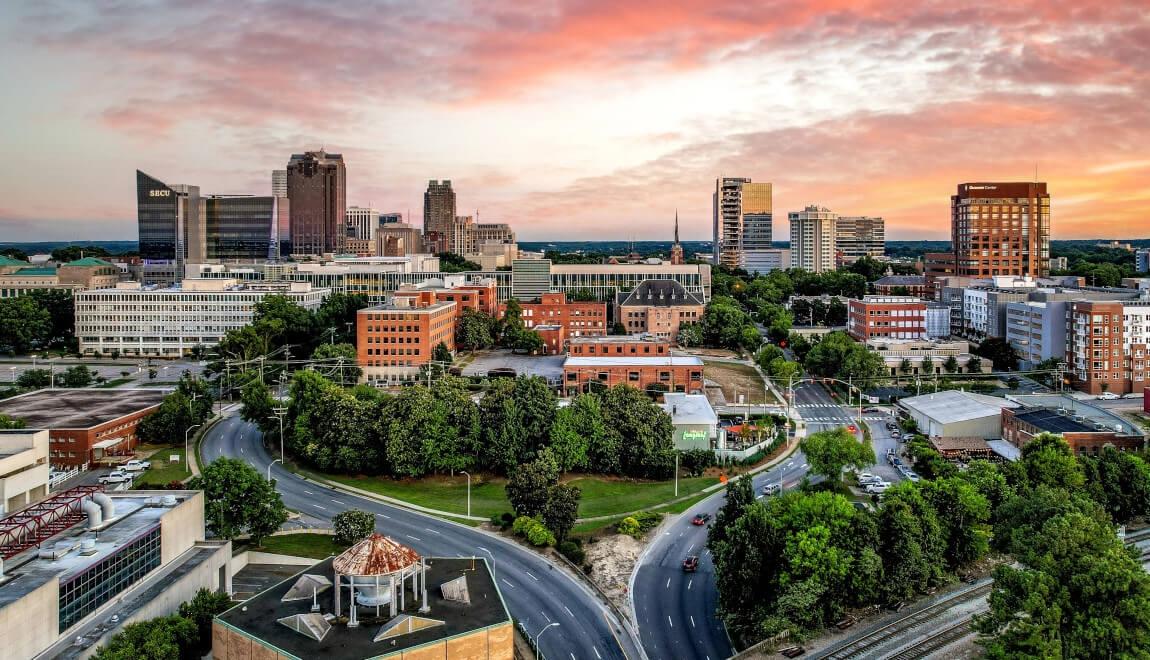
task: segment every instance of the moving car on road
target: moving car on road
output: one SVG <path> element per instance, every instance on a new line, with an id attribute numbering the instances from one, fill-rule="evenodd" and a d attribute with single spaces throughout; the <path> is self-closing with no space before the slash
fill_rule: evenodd
<path id="1" fill-rule="evenodd" d="M 770 483 L 763 487 L 763 496 L 771 496 L 779 494 L 782 492 L 782 488 L 780 484 L 776 483 Z"/>
<path id="2" fill-rule="evenodd" d="M 692 520 L 692 524 L 696 526 L 701 526 L 705 525 L 710 521 L 711 517 L 711 513 L 698 513 Z"/>
<path id="3" fill-rule="evenodd" d="M 699 564 L 699 557 L 693 555 L 685 558 L 682 563 L 682 568 L 683 572 L 696 572 Z"/>

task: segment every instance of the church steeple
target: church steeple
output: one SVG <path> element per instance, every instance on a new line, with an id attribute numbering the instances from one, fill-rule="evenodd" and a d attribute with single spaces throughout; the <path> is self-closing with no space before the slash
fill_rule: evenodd
<path id="1" fill-rule="evenodd" d="M 682 247 L 680 243 L 679 234 L 679 223 L 678 212 L 676 208 L 675 214 L 674 231 L 674 243 L 671 249 L 671 253 L 670 257 L 671 264 L 676 265 L 683 264 L 685 261 Z"/>

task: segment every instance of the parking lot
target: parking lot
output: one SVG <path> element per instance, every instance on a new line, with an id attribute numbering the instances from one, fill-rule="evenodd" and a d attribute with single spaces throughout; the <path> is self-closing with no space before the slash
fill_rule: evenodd
<path id="1" fill-rule="evenodd" d="M 562 379 L 564 355 L 544 356 L 536 356 L 521 354 L 516 354 L 509 350 L 492 350 L 476 352 L 473 358 L 462 370 L 464 376 L 486 376 L 491 369 L 507 368 L 514 369 L 517 375 L 535 375 L 542 376 L 550 380 L 558 380 Z"/>

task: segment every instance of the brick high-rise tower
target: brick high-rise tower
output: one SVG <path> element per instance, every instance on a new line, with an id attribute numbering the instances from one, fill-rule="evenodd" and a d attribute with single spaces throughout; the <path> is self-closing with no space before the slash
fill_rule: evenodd
<path id="1" fill-rule="evenodd" d="M 430 180 L 424 196 L 424 225 L 423 229 L 425 242 L 435 253 L 451 251 L 458 242 L 456 238 L 456 195 L 450 180 Z"/>
<path id="2" fill-rule="evenodd" d="M 291 253 L 298 255 L 316 255 L 342 252 L 346 235 L 346 170 L 342 155 L 316 151 L 292 155 L 287 167 L 286 181 L 289 204 Z"/>
<path id="3" fill-rule="evenodd" d="M 956 256 L 955 275 L 982 278 L 1000 275 L 1043 277 L 1049 274 L 1050 238 L 1050 199 L 1044 182 L 959 183 L 957 194 L 951 197 L 952 227 L 952 248 Z"/>

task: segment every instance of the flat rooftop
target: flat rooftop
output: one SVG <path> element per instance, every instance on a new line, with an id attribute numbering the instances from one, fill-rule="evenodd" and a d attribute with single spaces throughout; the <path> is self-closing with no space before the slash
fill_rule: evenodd
<path id="1" fill-rule="evenodd" d="M 637 334 L 635 335 L 615 335 L 584 337 L 572 337 L 568 341 L 573 344 L 667 344 L 671 341 L 667 338 L 663 338 L 650 334 Z"/>
<path id="2" fill-rule="evenodd" d="M 1050 393 L 1052 394 L 1009 394 L 1007 398 L 1018 403 L 1027 408 L 1063 409 L 1071 415 L 1083 416 L 1093 432 L 1093 424 L 1101 424 L 1116 431 L 1119 435 L 1128 436 L 1143 436 L 1142 432 L 1134 423 L 1111 411 L 1093 404 L 1088 400 L 1078 399 L 1067 394 Z"/>
<path id="3" fill-rule="evenodd" d="M 415 306 L 408 304 L 397 304 L 394 302 L 384 303 L 361 309 L 356 313 L 389 312 L 422 313 L 426 314 L 441 311 L 448 308 L 453 308 L 457 305 L 455 301 L 438 301 L 432 304 L 420 306 Z"/>
<path id="4" fill-rule="evenodd" d="M 52 580 L 65 581 L 108 557 L 120 547 L 159 525 L 163 515 L 183 502 L 195 492 L 189 491 L 164 491 L 163 495 L 173 495 L 177 502 L 163 506 L 160 495 L 145 492 L 105 493 L 114 501 L 115 517 L 99 526 L 98 534 L 87 530 L 87 519 L 41 542 L 40 547 L 48 550 L 60 542 L 74 543 L 76 547 L 59 559 L 40 558 L 38 548 L 34 547 L 5 560 L 5 574 L 8 580 L 0 584 L 0 610 L 13 603 Z M 89 554 L 81 554 L 80 541 L 92 539 L 96 543 Z"/>
<path id="5" fill-rule="evenodd" d="M 564 367 L 603 367 L 618 366 L 622 367 L 629 366 L 643 367 L 668 366 L 695 366 L 702 367 L 704 363 L 701 358 L 693 356 L 682 356 L 670 355 L 668 356 L 621 356 L 615 357 L 575 356 L 567 357 L 564 363 Z"/>
<path id="6" fill-rule="evenodd" d="M 166 389 L 154 388 L 120 389 L 57 389 L 40 390 L 0 401 L 0 413 L 24 421 L 27 428 L 58 429 L 84 429 L 91 428 L 160 404 L 167 393 Z"/>
<path id="7" fill-rule="evenodd" d="M 1061 414 L 1055 410 L 1047 409 L 1028 409 L 1014 414 L 1015 419 L 1028 423 L 1043 431 L 1054 433 L 1093 433 L 1097 432 L 1094 427 L 1073 419 L 1069 416 Z M 1104 431 L 1112 432 L 1109 428 Z"/>
<path id="8" fill-rule="evenodd" d="M 333 581 L 332 557 L 310 567 L 218 616 L 219 621 L 284 653 L 303 658 L 331 658 L 350 659 L 373 658 L 504 623 L 510 623 L 511 619 L 485 558 L 427 558 L 428 600 L 430 612 L 419 614 L 420 600 L 410 589 L 411 581 L 407 579 L 406 608 L 399 613 L 442 621 L 444 625 L 427 628 L 375 642 L 374 637 L 389 620 L 387 606 L 381 606 L 382 615 L 378 620 L 366 615 L 370 608 L 360 606 L 360 627 L 352 629 L 337 621 L 320 642 L 277 622 L 282 617 L 311 613 L 311 598 L 283 603 L 282 598 L 303 574 L 321 575 Z M 443 599 L 440 585 L 466 575 L 470 604 Z M 334 613 L 334 585 L 318 596 L 322 614 Z M 345 588 L 341 598 L 346 616 L 349 591 Z"/>
<path id="9" fill-rule="evenodd" d="M 1019 404 L 1005 399 L 957 390 L 947 390 L 941 392 L 905 398 L 899 400 L 899 406 L 920 413 L 939 423 L 945 424 L 970 420 L 1001 414 L 1001 408 L 1017 408 Z"/>

